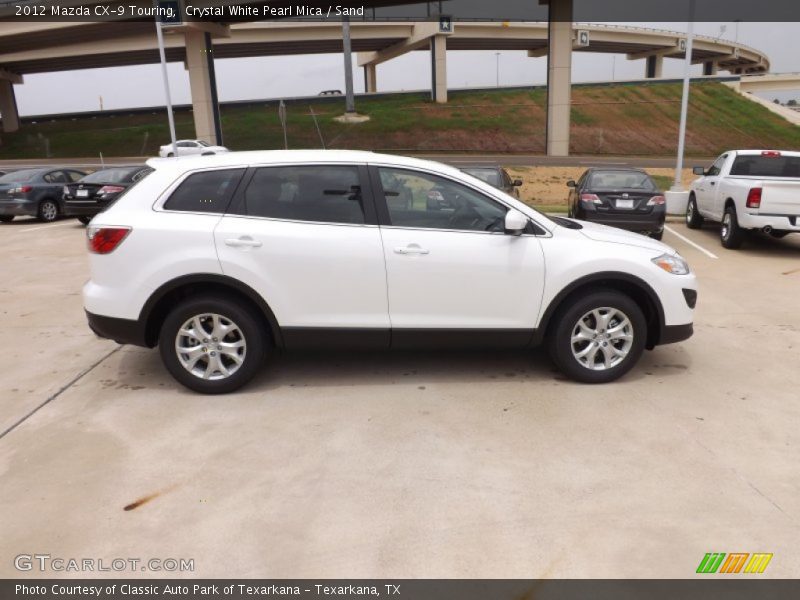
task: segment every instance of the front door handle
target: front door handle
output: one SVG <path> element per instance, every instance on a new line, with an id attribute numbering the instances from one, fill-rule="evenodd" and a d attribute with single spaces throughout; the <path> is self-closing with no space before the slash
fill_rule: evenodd
<path id="1" fill-rule="evenodd" d="M 249 236 L 244 236 L 237 238 L 231 238 L 225 239 L 225 245 L 232 247 L 260 247 L 263 245 L 262 242 L 255 240 Z"/>
<path id="2" fill-rule="evenodd" d="M 403 255 L 426 255 L 430 253 L 430 251 L 421 247 L 416 244 L 408 244 L 410 245 L 399 247 L 395 247 L 394 250 L 395 253 Z"/>

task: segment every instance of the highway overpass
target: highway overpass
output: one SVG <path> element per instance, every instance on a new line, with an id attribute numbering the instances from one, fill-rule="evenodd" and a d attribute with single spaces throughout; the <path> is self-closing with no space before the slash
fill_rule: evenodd
<path id="1" fill-rule="evenodd" d="M 624 54 L 631 60 L 642 60 L 646 77 L 660 78 L 664 58 L 685 58 L 685 34 L 653 29 L 572 23 L 572 0 L 551 0 L 551 22 L 456 22 L 451 32 L 440 32 L 439 22 L 351 22 L 352 50 L 358 53 L 358 63 L 364 70 L 367 91 L 378 91 L 378 65 L 411 51 L 426 51 L 431 53 L 431 98 L 437 102 L 447 102 L 446 69 L 447 50 L 525 50 L 531 57 L 548 57 L 548 100 L 547 141 L 548 155 L 568 155 L 572 51 Z M 93 68 L 150 64 L 159 61 L 153 22 L 66 23 L 3 22 L 0 32 L 0 108 L 5 132 L 17 130 L 19 122 L 12 84 L 22 84 L 26 74 Z M 342 24 L 327 22 L 272 21 L 224 25 L 213 23 L 188 23 L 167 28 L 165 38 L 167 61 L 184 63 L 189 72 L 196 136 L 216 144 L 219 130 L 213 59 L 296 54 L 337 53 L 342 51 Z M 721 70 L 739 74 L 769 72 L 769 59 L 764 53 L 742 44 L 696 35 L 691 61 L 703 65 L 708 76 Z"/>

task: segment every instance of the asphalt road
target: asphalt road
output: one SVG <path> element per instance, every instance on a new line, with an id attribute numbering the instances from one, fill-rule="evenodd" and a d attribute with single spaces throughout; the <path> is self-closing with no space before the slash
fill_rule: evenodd
<path id="1" fill-rule="evenodd" d="M 800 235 L 778 241 L 757 236 L 739 252 L 721 249 L 714 227 L 694 232 L 672 223 L 663 238 L 680 250 L 698 274 L 701 289 L 694 338 L 647 352 L 639 365 L 621 381 L 598 387 L 566 382 L 540 353 L 326 353 L 275 356 L 246 390 L 223 397 L 198 396 L 180 387 L 166 373 L 156 352 L 97 339 L 86 326 L 79 290 L 88 276 L 83 227 L 71 220 L 45 225 L 24 218 L 0 226 L 0 308 L 4 353 L 0 366 L 0 515 L 0 577 L 48 577 L 59 573 L 15 571 L 12 558 L 21 553 L 46 553 L 57 558 L 193 558 L 195 571 L 170 575 L 204 577 L 691 578 L 706 552 L 774 552 L 774 557 L 763 577 L 800 578 L 800 470 L 796 467 L 800 443 L 798 286 L 800 282 Z M 132 571 L 111 576 L 148 577 L 159 573 Z"/>

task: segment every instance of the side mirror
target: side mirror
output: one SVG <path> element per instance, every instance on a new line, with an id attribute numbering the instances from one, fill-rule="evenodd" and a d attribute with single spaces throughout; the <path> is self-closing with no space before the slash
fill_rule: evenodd
<path id="1" fill-rule="evenodd" d="M 576 183 L 574 180 L 570 180 L 566 183 L 567 187 L 574 188 L 576 187 Z"/>
<path id="2" fill-rule="evenodd" d="M 693 170 L 693 174 L 701 176 L 705 176 L 706 172 L 705 168 L 701 166 L 694 166 L 692 172 Z"/>
<path id="3" fill-rule="evenodd" d="M 515 187 L 519 187 L 523 185 L 523 181 L 520 179 L 515 179 L 514 181 L 513 179 L 512 185 Z"/>
<path id="4" fill-rule="evenodd" d="M 506 235 L 520 236 L 527 227 L 529 221 L 528 217 L 519 211 L 514 209 L 509 209 L 505 216 L 504 231 Z"/>

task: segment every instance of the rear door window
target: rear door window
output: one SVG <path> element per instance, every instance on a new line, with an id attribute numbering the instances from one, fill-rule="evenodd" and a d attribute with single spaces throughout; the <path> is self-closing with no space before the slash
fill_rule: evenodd
<path id="1" fill-rule="evenodd" d="M 200 172 L 190 175 L 178 186 L 164 205 L 164 209 L 174 211 L 213 213 L 224 213 L 245 170 L 241 169 L 226 169 Z"/>
<path id="2" fill-rule="evenodd" d="M 322 165 L 257 168 L 246 188 L 238 205 L 232 212 L 248 216 L 304 221 L 345 224 L 362 224 L 366 222 L 362 190 L 358 166 Z"/>

